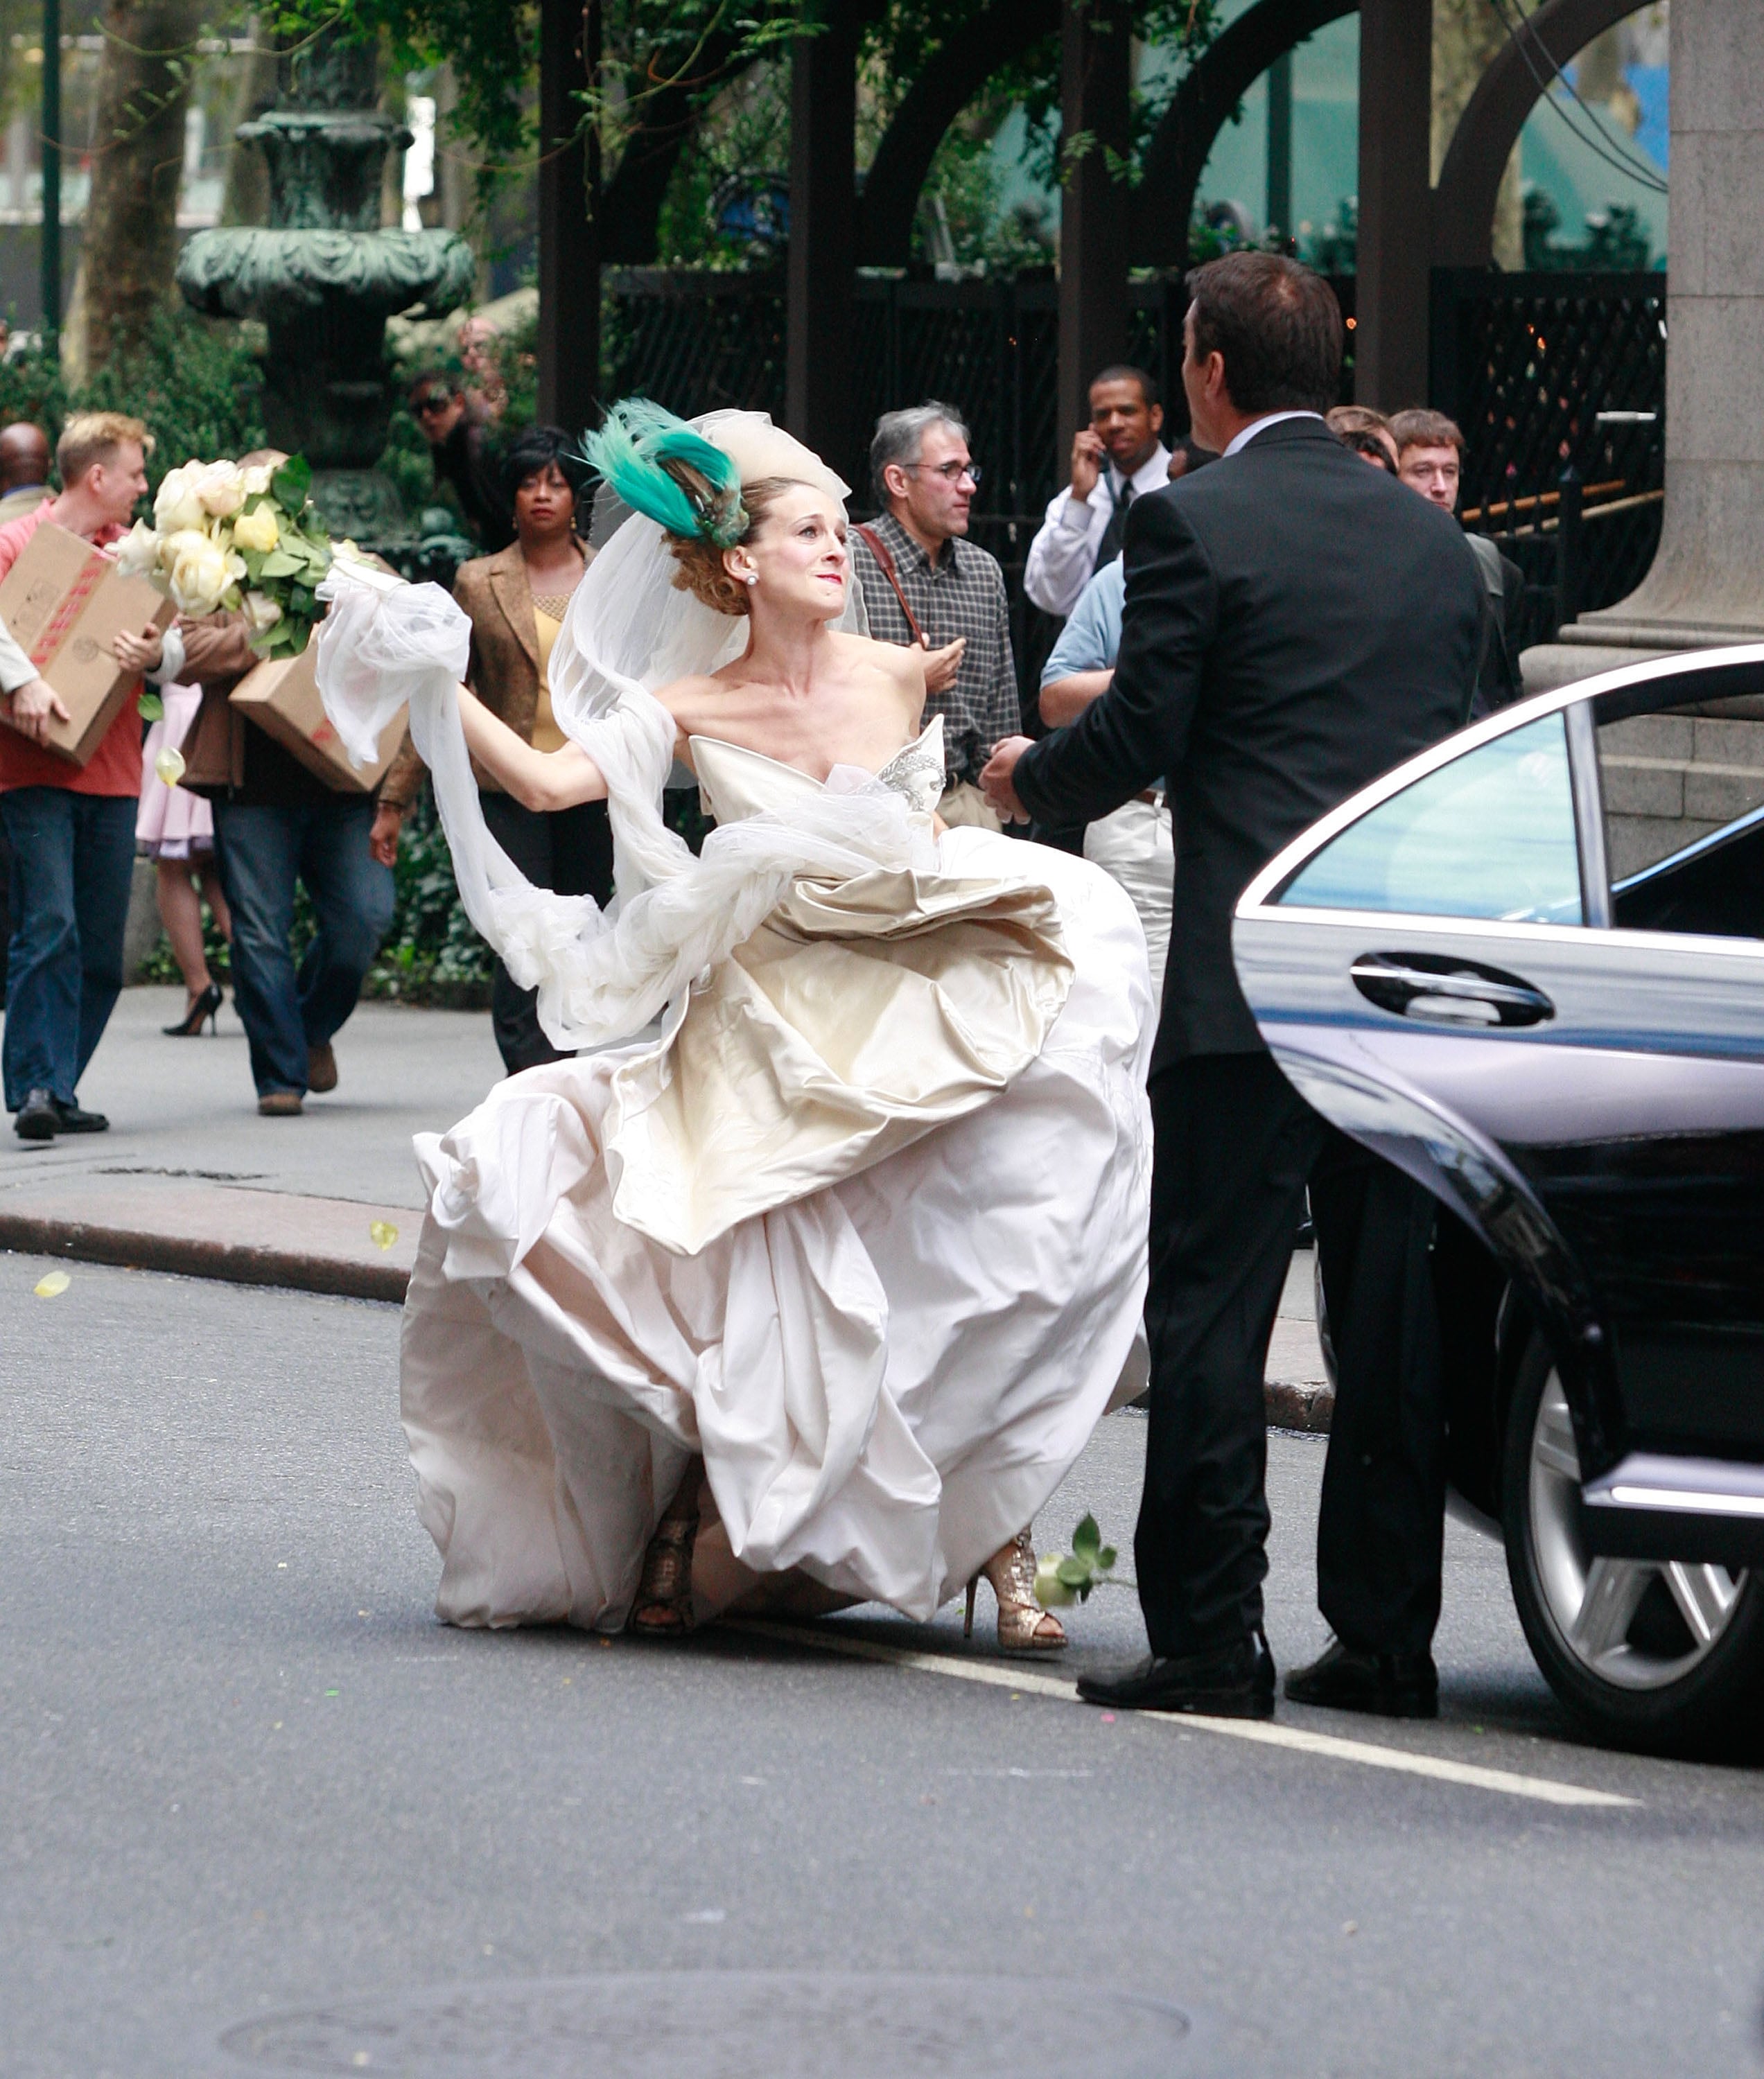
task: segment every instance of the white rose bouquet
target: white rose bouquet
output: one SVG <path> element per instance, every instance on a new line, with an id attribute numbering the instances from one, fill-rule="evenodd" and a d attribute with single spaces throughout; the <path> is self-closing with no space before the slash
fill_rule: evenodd
<path id="1" fill-rule="evenodd" d="M 182 613 L 199 616 L 223 608 L 245 612 L 253 630 L 253 646 L 266 658 L 303 651 L 317 612 L 316 588 L 331 566 L 333 546 L 309 496 L 312 471 L 304 458 L 296 455 L 277 466 L 193 459 L 167 473 L 155 496 L 153 523 L 139 522 L 118 547 L 118 564 L 125 572 L 149 576 L 169 593 Z"/>

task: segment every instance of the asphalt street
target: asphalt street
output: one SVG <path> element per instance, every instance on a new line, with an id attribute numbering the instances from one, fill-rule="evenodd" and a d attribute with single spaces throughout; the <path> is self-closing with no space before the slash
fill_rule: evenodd
<path id="1" fill-rule="evenodd" d="M 369 2071 L 426 2079 L 678 2079 L 1188 2075 L 1730 2074 L 1759 2069 L 1764 1966 L 1764 1779 L 1749 1769 L 1648 1760 L 1583 1744 L 1531 1667 L 1494 1546 L 1451 1529 L 1439 1725 L 1406 1726 L 1282 1707 L 1282 1745 L 1073 1705 L 1065 1688 L 1075 1669 L 1138 1650 L 1137 1606 L 1117 1587 L 1073 1614 L 1065 1664 L 1027 1668 L 962 1640 L 957 1609 L 920 1628 L 872 1610 L 828 1621 L 813 1644 L 715 1629 L 682 1646 L 442 1629 L 429 1613 L 437 1562 L 414 1516 L 396 1408 L 396 1309 L 73 1264 L 58 1297 L 32 1295 L 47 1261 L 0 1255 L 0 2069 L 7 2079 L 211 2079 Z M 1275 1436 L 1270 1637 L 1283 1667 L 1320 1646 L 1309 1555 L 1322 1441 Z M 1125 1414 L 1108 1419 L 1037 1527 L 1040 1543 L 1063 1543 L 1086 1508 L 1127 1543 L 1145 1431 Z"/>

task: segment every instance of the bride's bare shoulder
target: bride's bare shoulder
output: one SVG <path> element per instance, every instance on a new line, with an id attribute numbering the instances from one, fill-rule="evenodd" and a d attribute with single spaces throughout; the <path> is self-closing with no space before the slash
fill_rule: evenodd
<path id="1" fill-rule="evenodd" d="M 833 637 L 853 669 L 878 671 L 905 693 L 924 696 L 924 654 L 915 647 L 882 642 L 869 637 L 835 631 Z"/>
<path id="2" fill-rule="evenodd" d="M 726 690 L 726 684 L 713 675 L 692 674 L 659 688 L 655 696 L 658 702 L 678 720 L 683 722 L 702 710 L 706 703 Z"/>

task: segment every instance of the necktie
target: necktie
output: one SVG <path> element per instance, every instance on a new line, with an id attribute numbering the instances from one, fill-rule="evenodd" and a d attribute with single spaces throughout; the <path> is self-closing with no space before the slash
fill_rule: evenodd
<path id="1" fill-rule="evenodd" d="M 1114 500 L 1112 508 L 1098 550 L 1095 569 L 1100 570 L 1113 561 L 1121 553 L 1128 510 L 1136 495 L 1131 480 L 1123 479 L 1120 490 Z"/>

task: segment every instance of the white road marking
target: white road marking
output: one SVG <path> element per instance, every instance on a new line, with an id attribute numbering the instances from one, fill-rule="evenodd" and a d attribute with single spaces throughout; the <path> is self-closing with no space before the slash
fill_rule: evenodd
<path id="1" fill-rule="evenodd" d="M 1607 1808 L 1634 1808 L 1639 1800 L 1583 1786 L 1304 1730 L 1279 1722 L 1173 1713 L 1136 1713 L 1132 1717 L 1179 1732 L 1197 1730 L 1350 1763 L 1411 1775 L 1558 1805 Z M 723 1626 L 851 1658 L 872 1660 L 921 1672 L 1073 1703 L 1079 1702 L 1075 1682 L 987 1662 L 919 1651 L 823 1630 L 727 1617 Z"/>

